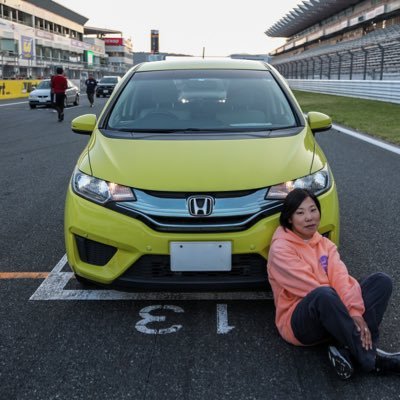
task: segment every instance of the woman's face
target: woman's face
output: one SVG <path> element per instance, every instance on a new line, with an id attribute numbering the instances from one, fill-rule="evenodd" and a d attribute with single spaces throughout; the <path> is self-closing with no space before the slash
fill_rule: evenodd
<path id="1" fill-rule="evenodd" d="M 320 222 L 320 213 L 314 201 L 308 196 L 300 205 L 288 221 L 292 224 L 292 231 L 303 239 L 307 240 L 312 238 L 312 237 L 317 230 Z"/>

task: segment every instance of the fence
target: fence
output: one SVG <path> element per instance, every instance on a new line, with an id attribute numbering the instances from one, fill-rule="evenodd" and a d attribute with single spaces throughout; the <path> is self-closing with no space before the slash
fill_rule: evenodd
<path id="1" fill-rule="evenodd" d="M 289 86 L 293 89 L 337 95 L 344 96 L 361 98 L 396 103 L 400 104 L 400 81 L 389 81 L 359 80 L 319 80 L 315 79 L 311 80 L 303 79 L 288 79 Z"/>

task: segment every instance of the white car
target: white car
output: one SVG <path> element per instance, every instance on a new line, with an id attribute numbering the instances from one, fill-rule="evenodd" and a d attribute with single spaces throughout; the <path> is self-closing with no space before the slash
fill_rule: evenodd
<path id="1" fill-rule="evenodd" d="M 36 89 L 32 91 L 29 95 L 29 105 L 31 109 L 36 108 L 36 106 L 44 106 L 48 107 L 52 104 L 51 100 L 50 89 L 50 79 L 45 79 L 40 82 Z M 79 88 L 75 85 L 68 79 L 68 88 L 66 91 L 65 103 L 65 107 L 72 104 L 77 106 L 79 103 L 79 99 L 80 93 Z"/>

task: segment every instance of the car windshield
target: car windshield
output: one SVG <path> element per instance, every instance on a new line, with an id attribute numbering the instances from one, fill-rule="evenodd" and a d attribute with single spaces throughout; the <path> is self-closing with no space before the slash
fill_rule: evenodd
<path id="1" fill-rule="evenodd" d="M 289 103 L 282 90 L 273 77 L 268 71 L 241 70 L 211 70 L 185 70 L 138 72 L 130 80 L 119 97 L 108 118 L 107 129 L 121 131 L 158 132 L 196 131 L 241 132 L 253 130 L 272 130 L 296 126 L 296 119 Z"/>
<path id="2" fill-rule="evenodd" d="M 105 77 L 107 78 L 102 78 L 100 81 L 100 83 L 105 84 L 114 84 L 118 82 L 118 79 L 115 77 Z"/>
<path id="3" fill-rule="evenodd" d="M 42 81 L 38 84 L 37 89 L 50 89 L 50 80 L 46 80 Z"/>

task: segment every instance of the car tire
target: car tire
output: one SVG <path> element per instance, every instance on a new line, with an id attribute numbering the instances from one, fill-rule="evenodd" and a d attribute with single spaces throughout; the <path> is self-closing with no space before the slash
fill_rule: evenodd
<path id="1" fill-rule="evenodd" d="M 35 109 L 36 107 L 36 105 L 32 104 L 29 105 L 31 109 Z"/>
<path id="2" fill-rule="evenodd" d="M 80 99 L 78 93 L 75 98 L 74 105 L 76 106 L 80 105 L 79 104 Z"/>
<path id="3" fill-rule="evenodd" d="M 98 94 L 96 94 L 96 97 L 99 98 L 101 96 Z"/>

